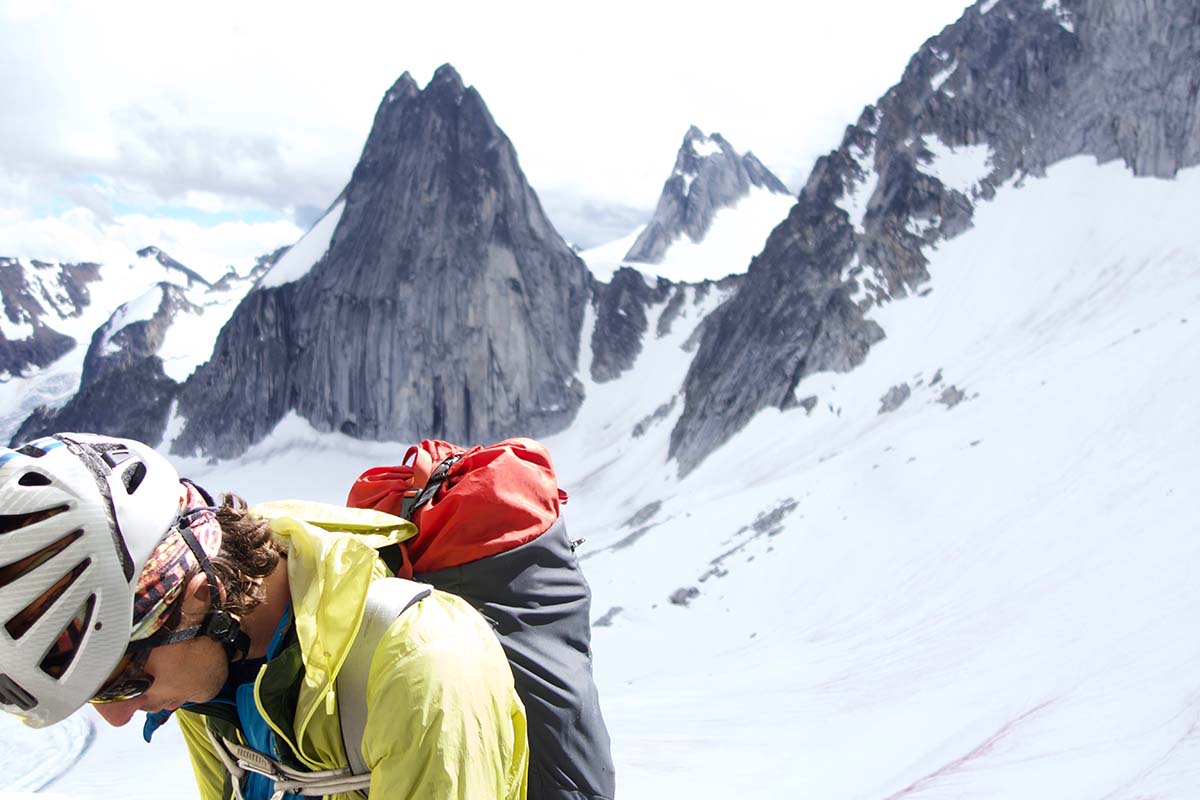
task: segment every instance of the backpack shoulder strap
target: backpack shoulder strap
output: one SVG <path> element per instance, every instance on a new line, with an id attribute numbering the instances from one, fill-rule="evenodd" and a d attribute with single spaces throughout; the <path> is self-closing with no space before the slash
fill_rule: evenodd
<path id="1" fill-rule="evenodd" d="M 369 770 L 363 759 L 361 746 L 367 720 L 367 686 L 371 662 L 377 647 L 388 627 L 406 610 L 431 593 L 431 586 L 399 578 L 387 578 L 374 581 L 368 589 L 366 606 L 361 624 L 344 663 L 336 678 L 339 718 L 345 752 L 354 775 L 368 774 Z"/>

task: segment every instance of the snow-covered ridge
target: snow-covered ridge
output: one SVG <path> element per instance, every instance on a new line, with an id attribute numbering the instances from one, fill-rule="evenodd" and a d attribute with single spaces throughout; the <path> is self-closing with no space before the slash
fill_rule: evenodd
<path id="1" fill-rule="evenodd" d="M 305 276 L 325 255 L 328 251 L 345 207 L 345 200 L 340 201 L 319 220 L 313 226 L 259 281 L 256 288 L 272 288 L 296 281 Z"/>
<path id="2" fill-rule="evenodd" d="M 649 276 L 660 276 L 675 282 L 700 282 L 706 280 L 718 280 L 729 275 L 744 273 L 753 257 L 761 251 L 769 234 L 786 215 L 795 201 L 792 197 L 775 193 L 767 189 L 755 188 L 734 205 L 717 211 L 707 233 L 701 242 L 694 242 L 686 237 L 680 237 L 670 245 L 660 263 L 648 264 L 626 261 L 623 256 L 641 232 L 641 227 L 618 240 L 578 253 L 598 280 L 607 281 L 620 266 L 630 266 Z"/>
<path id="3" fill-rule="evenodd" d="M 159 353 L 167 376 L 180 383 L 209 356 L 221 326 L 250 286 L 250 280 L 232 275 L 212 286 L 156 248 L 144 248 L 125 259 L 95 265 L 99 277 L 86 283 L 86 303 L 77 305 L 66 286 L 65 265 L 10 260 L 9 266 L 21 269 L 26 289 L 46 311 L 39 318 L 42 324 L 75 340 L 75 347 L 46 367 L 27 369 L 24 374 L 0 376 L 0 437 L 6 442 L 36 407 L 61 408 L 78 389 L 84 360 L 93 332 L 103 327 L 101 354 L 111 355 L 116 347 L 111 338 L 127 326 L 154 317 L 164 300 L 165 285 L 175 288 L 187 302 L 176 312 Z"/>
<path id="4" fill-rule="evenodd" d="M 215 288 L 202 293 L 194 290 L 187 293 L 188 307 L 176 313 L 157 355 L 162 359 L 164 373 L 175 382 L 182 383 L 203 363 L 211 357 L 220 330 L 252 285 L 248 279 L 230 282 L 225 288 Z"/>
<path id="5" fill-rule="evenodd" d="M 148 321 L 154 317 L 164 299 L 164 289 L 160 286 L 156 286 L 140 296 L 119 306 L 108 322 L 104 325 L 100 345 L 100 352 L 104 355 L 112 355 L 120 349 L 111 342 L 113 335 L 131 325 L 138 322 Z"/>

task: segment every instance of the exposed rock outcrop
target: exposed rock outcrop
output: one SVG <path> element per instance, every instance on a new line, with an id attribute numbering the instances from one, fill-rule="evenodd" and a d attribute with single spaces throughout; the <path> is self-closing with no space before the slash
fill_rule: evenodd
<path id="1" fill-rule="evenodd" d="M 642 339 L 649 327 L 647 309 L 652 305 L 665 302 L 673 284 L 662 278 L 657 278 L 653 287 L 639 271 L 623 266 L 613 276 L 611 281 L 597 290 L 594 301 L 597 308 L 597 318 L 591 341 L 593 356 L 591 368 L 592 378 L 598 382 L 613 380 L 632 366 L 642 347 Z"/>
<path id="2" fill-rule="evenodd" d="M 320 430 L 337 430 L 362 438 L 402 440 L 432 436 L 469 443 L 514 434 L 544 434 L 568 425 L 582 399 L 582 386 L 575 376 L 588 284 L 587 268 L 552 227 L 520 170 L 512 144 L 494 122 L 481 97 L 448 66 L 441 67 L 423 92 L 406 72 L 386 94 L 353 176 L 329 214 L 269 272 L 238 308 L 218 339 L 213 358 L 184 386 L 179 407 L 187 422 L 174 450 L 232 457 L 267 434 L 287 411 L 295 410 Z"/>
<path id="3" fill-rule="evenodd" d="M 111 373 L 118 373 L 158 353 L 171 324 L 180 312 L 201 313 L 202 309 L 190 301 L 182 289 L 176 285 L 164 282 L 159 284 L 142 297 L 121 305 L 107 322 L 95 331 L 84 360 L 80 387 L 85 387 Z"/>
<path id="4" fill-rule="evenodd" d="M 62 430 L 102 431 L 158 445 L 164 433 L 172 403 L 189 368 L 208 354 L 202 337 L 196 335 L 207 324 L 212 336 L 255 275 L 260 275 L 272 264 L 277 254 L 260 257 L 249 276 L 238 276 L 234 270 L 213 285 L 153 247 L 138 251 L 141 258 L 156 256 L 159 263 L 169 268 L 165 275 L 172 280 L 185 279 L 179 283 L 163 281 L 118 307 L 94 332 L 83 361 L 78 390 L 59 407 L 37 406 L 22 422 L 10 441 L 15 445 L 38 436 Z M 169 336 L 175 335 L 175 347 L 170 347 L 171 371 L 164 366 L 164 347 Z M 186 334 L 171 329 L 188 318 Z M 196 318 L 203 316 L 205 324 L 195 327 Z M 180 358 L 180 352 L 192 355 Z"/>
<path id="5" fill-rule="evenodd" d="M 104 372 L 84 387 L 62 408 L 52 410 L 41 406 L 24 422 L 12 438 L 12 446 L 61 430 L 102 431 L 108 434 L 154 443 L 161 441 L 166 428 L 171 402 L 180 386 L 164 374 L 162 362 L 157 356 L 150 356 L 125 365 L 121 370 Z"/>
<path id="6" fill-rule="evenodd" d="M 665 183 L 653 217 L 624 258 L 627 262 L 660 263 L 671 244 L 684 235 L 696 243 L 703 239 L 719 210 L 734 205 L 756 187 L 785 195 L 789 193 L 785 185 L 750 152 L 740 156 L 720 134 L 708 136 L 694 126 L 689 129 L 678 153 L 672 174 Z"/>
<path id="7" fill-rule="evenodd" d="M 912 391 L 911 387 L 905 382 L 892 387 L 888 391 L 880 400 L 881 405 L 878 413 L 881 414 L 894 412 L 898 409 L 911 397 Z"/>
<path id="8" fill-rule="evenodd" d="M 150 443 L 161 442 L 172 402 L 180 386 L 165 374 L 162 361 L 157 355 L 171 324 L 178 313 L 200 313 L 201 309 L 189 301 L 180 286 L 163 282 L 144 295 L 120 306 L 106 322 L 95 331 L 85 357 L 79 390 L 61 409 L 39 407 L 25 420 L 12 438 L 13 445 L 61 430 L 101 431 Z"/>
<path id="9" fill-rule="evenodd" d="M 685 409 L 672 434 L 671 451 L 685 473 L 764 408 L 796 405 L 796 387 L 812 372 L 850 370 L 885 333 L 864 314 L 874 305 L 905 296 L 928 279 L 923 247 L 969 228 L 975 204 L 990 198 L 1000 183 L 1078 154 L 1122 160 L 1138 175 L 1168 176 L 1200 161 L 1200 36 L 1200 7 L 1190 0 L 1136 4 L 1118 0 L 989 0 L 970 7 L 957 22 L 926 42 L 909 63 L 901 81 L 847 129 L 840 147 L 818 161 L 787 220 L 774 231 L 750 268 L 741 289 L 706 321 L 702 342 L 685 383 Z"/>
<path id="10" fill-rule="evenodd" d="M 78 317 L 90 301 L 88 284 L 99 277 L 99 265 L 90 263 L 70 264 L 52 264 L 34 260 L 27 265 L 14 258 L 0 258 L 0 298 L 3 304 L 0 328 L 0 375 L 18 375 L 31 368 L 46 366 L 76 346 L 75 340 L 51 327 L 49 323 L 67 318 Z"/>

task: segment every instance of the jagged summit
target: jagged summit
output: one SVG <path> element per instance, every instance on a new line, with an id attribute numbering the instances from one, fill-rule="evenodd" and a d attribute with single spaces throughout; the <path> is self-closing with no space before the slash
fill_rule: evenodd
<path id="1" fill-rule="evenodd" d="M 459 97 L 466 91 L 466 87 L 459 73 L 451 64 L 447 63 L 438 67 L 426 88 L 426 92 L 435 89 Z"/>
<path id="2" fill-rule="evenodd" d="M 494 121 L 480 94 L 446 64 L 421 91 L 406 73 L 387 92 L 348 185 L 328 213 L 264 277 L 223 329 L 211 362 L 200 369 L 180 395 L 180 411 L 188 423 L 175 443 L 175 452 L 234 456 L 269 433 L 287 412 L 296 411 L 320 430 L 336 430 L 365 438 L 401 440 L 431 436 L 469 442 L 515 434 L 541 434 L 567 425 L 583 396 L 575 375 L 588 282 L 586 267 L 554 229 L 524 177 L 511 142 Z"/>
<path id="3" fill-rule="evenodd" d="M 1122 159 L 1135 174 L 1171 177 L 1181 168 L 1200 163 L 1199 101 L 1192 88 L 1200 84 L 1200 42 L 1193 34 L 1200 17 L 1193 0 L 1169 0 L 1145 6 L 1117 0 L 984 0 L 967 9 L 957 22 L 926 42 L 909 63 L 902 80 L 847 128 L 841 147 L 818 160 L 787 219 L 775 229 L 735 295 L 706 320 L 701 343 L 686 380 L 684 410 L 672 434 L 671 453 L 687 472 L 765 407 L 788 409 L 802 403 L 799 385 L 810 373 L 854 369 L 886 332 L 867 313 L 872 307 L 912 293 L 929 279 L 925 247 L 969 229 L 976 205 L 991 198 L 1000 184 L 1076 155 L 1092 155 L 1099 161 Z"/>
<path id="4" fill-rule="evenodd" d="M 420 90 L 418 85 L 415 80 L 409 72 L 405 71 L 397 80 L 385 95 L 382 106 L 401 98 L 409 98 L 420 94 Z"/>
<path id="5" fill-rule="evenodd" d="M 753 189 L 758 188 L 785 195 L 789 193 L 785 185 L 751 153 L 740 155 L 718 132 L 708 136 L 695 126 L 691 126 L 684 137 L 671 175 L 665 183 L 653 217 L 626 255 L 624 260 L 653 264 L 660 263 L 671 244 L 685 235 L 695 243 L 703 239 L 718 211 L 735 204 Z"/>

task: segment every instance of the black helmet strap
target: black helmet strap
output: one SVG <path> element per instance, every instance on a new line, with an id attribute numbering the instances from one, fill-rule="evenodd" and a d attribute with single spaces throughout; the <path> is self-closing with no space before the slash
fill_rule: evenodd
<path id="1" fill-rule="evenodd" d="M 210 559 L 192 532 L 187 517 L 181 517 L 176 528 L 196 556 L 208 582 L 210 601 L 210 609 L 199 625 L 173 631 L 162 631 L 144 639 L 129 644 L 126 653 L 135 653 L 159 646 L 193 639 L 203 635 L 215 640 L 223 646 L 231 662 L 245 657 L 250 647 L 250 640 L 247 634 L 240 629 L 240 623 L 236 617 L 220 608 L 220 591 Z"/>

